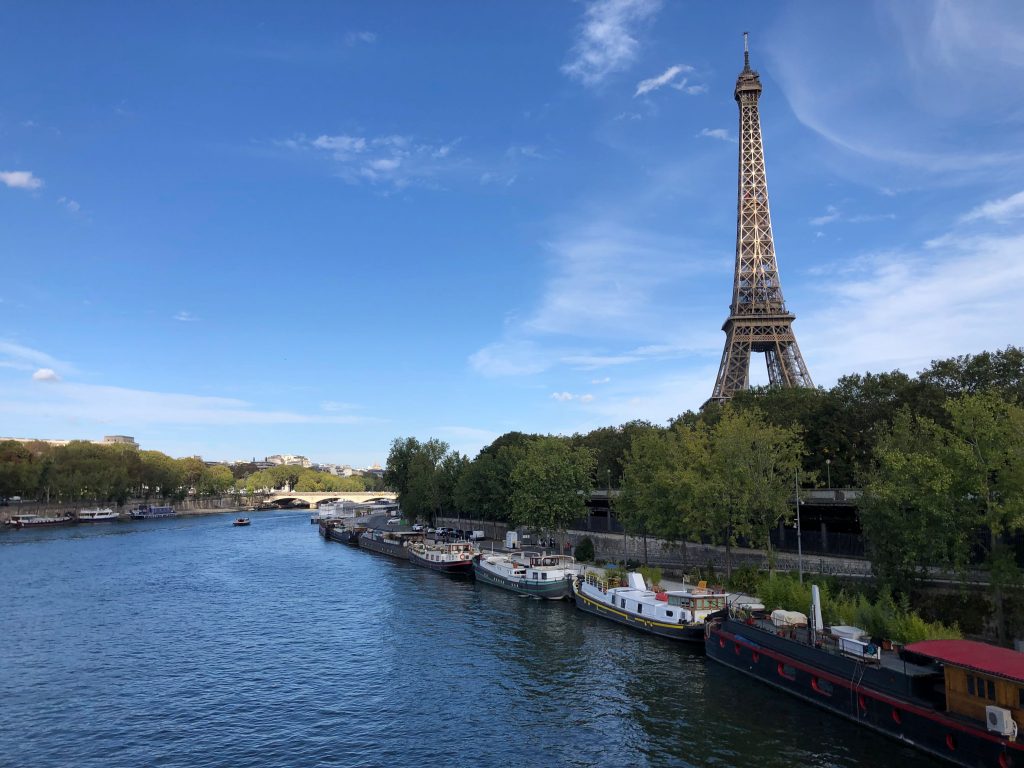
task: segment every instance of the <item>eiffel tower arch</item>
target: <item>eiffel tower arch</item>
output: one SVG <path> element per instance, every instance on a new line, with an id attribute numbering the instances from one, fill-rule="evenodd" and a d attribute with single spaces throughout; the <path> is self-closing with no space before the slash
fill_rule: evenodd
<path id="1" fill-rule="evenodd" d="M 724 402 L 737 392 L 748 388 L 751 353 L 765 353 L 770 385 L 780 387 L 814 387 L 791 326 L 796 317 L 785 306 L 774 248 L 758 104 L 762 88 L 758 73 L 750 68 L 747 33 L 744 33 L 744 67 L 737 80 L 734 93 L 739 109 L 739 160 L 735 275 L 730 313 L 722 328 L 727 338 L 711 401 Z"/>

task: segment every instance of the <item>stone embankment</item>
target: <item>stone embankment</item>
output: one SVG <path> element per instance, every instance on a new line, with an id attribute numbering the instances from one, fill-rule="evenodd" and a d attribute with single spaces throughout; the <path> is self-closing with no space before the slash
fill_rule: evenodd
<path id="1" fill-rule="evenodd" d="M 725 547 L 689 542 L 671 542 L 650 537 L 646 541 L 646 559 L 644 538 L 619 534 L 569 530 L 559 544 L 562 549 L 567 541 L 574 550 L 580 539 L 589 538 L 593 542 L 596 561 L 646 560 L 650 565 L 660 567 L 666 571 L 685 575 L 695 571 L 713 569 L 715 573 L 725 574 L 727 555 Z M 871 577 L 871 562 L 865 559 L 818 555 L 803 555 L 802 569 L 804 573 L 860 578 Z M 488 537 L 502 542 L 509 527 L 506 523 L 454 518 L 439 518 L 438 525 L 464 529 L 484 530 Z M 766 551 L 733 547 L 731 551 L 731 568 L 749 567 L 766 570 L 769 564 Z M 800 569 L 798 554 L 789 552 L 776 552 L 774 556 L 776 570 L 796 572 Z"/>
<path id="2" fill-rule="evenodd" d="M 167 504 L 174 507 L 177 513 L 182 515 L 201 514 L 212 514 L 238 510 L 249 506 L 244 498 L 233 496 L 190 498 L 179 501 L 162 501 L 158 499 L 132 499 L 122 505 L 94 502 L 73 502 L 59 503 L 35 502 L 11 503 L 7 506 L 0 507 L 0 524 L 5 523 L 13 514 L 30 513 L 45 516 L 55 516 L 76 513 L 80 510 L 97 507 L 104 508 L 109 507 L 126 516 L 130 510 L 144 504 L 160 505 Z"/>

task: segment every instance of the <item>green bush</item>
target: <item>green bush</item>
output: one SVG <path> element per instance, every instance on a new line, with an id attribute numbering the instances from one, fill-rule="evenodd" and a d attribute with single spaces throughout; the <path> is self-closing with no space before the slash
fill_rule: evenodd
<path id="1" fill-rule="evenodd" d="M 594 559 L 594 548 L 593 541 L 588 537 L 583 537 L 577 544 L 575 548 L 575 557 L 577 561 L 584 562 L 592 562 Z"/>
<path id="2" fill-rule="evenodd" d="M 955 624 L 951 627 L 938 622 L 928 623 L 912 610 L 906 600 L 896 603 L 890 591 L 883 589 L 873 603 L 864 594 L 850 594 L 827 583 L 819 584 L 823 619 L 827 625 L 852 625 L 865 630 L 871 637 L 905 643 L 928 639 L 955 639 L 962 635 Z M 750 592 L 758 597 L 768 611 L 778 608 L 809 613 L 811 602 L 811 581 L 801 584 L 795 576 L 780 574 L 761 574 L 759 579 Z"/>
<path id="3" fill-rule="evenodd" d="M 653 567 L 646 566 L 636 569 L 644 578 L 647 586 L 660 585 L 662 575 L 662 569 L 659 567 Z"/>

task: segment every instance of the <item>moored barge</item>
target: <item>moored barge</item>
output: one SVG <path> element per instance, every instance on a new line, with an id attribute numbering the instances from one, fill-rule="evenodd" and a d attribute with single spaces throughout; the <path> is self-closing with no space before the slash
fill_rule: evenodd
<path id="1" fill-rule="evenodd" d="M 502 553 L 480 554 L 473 559 L 473 569 L 475 577 L 478 581 L 525 595 L 554 600 L 571 598 L 572 592 L 571 582 L 577 575 L 576 559 L 566 555 L 553 555 L 534 552 L 513 552 L 506 554 Z"/>
<path id="2" fill-rule="evenodd" d="M 402 532 L 385 531 L 370 529 L 361 534 L 358 541 L 360 547 L 379 553 L 404 560 L 408 560 L 408 546 L 412 541 L 422 538 L 421 534 L 410 534 Z"/>
<path id="3" fill-rule="evenodd" d="M 968 640 L 936 640 L 916 642 L 889 650 L 850 627 L 825 627 L 813 607 L 811 622 L 794 624 L 772 619 L 767 613 L 730 610 L 708 620 L 705 630 L 705 648 L 707 657 L 791 694 L 959 766 L 1002 768 L 1024 767 L 1024 745 L 1017 742 L 1017 725 L 1024 714 L 1024 654 Z"/>
<path id="4" fill-rule="evenodd" d="M 428 542 L 422 540 L 412 543 L 408 548 L 408 558 L 413 564 L 450 575 L 471 575 L 473 571 L 473 558 L 477 554 L 472 544 L 468 542 Z"/>
<path id="5" fill-rule="evenodd" d="M 704 622 L 706 617 L 724 608 L 727 594 L 702 588 L 657 593 L 647 589 L 641 574 L 630 572 L 628 586 L 614 586 L 590 572 L 572 582 L 575 605 L 584 611 L 648 633 L 675 640 L 697 643 L 704 642 Z"/>

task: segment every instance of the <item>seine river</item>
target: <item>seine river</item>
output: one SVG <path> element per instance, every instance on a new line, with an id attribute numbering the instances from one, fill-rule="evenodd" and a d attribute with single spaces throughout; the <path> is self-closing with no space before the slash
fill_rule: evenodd
<path id="1" fill-rule="evenodd" d="M 250 528 L 232 528 L 230 515 L 0 533 L 0 766 L 231 766 L 665 766 L 929 766 L 928 758 L 713 664 L 694 651 L 581 614 L 568 604 L 530 600 L 321 539 L 303 512 L 255 512 Z"/>

